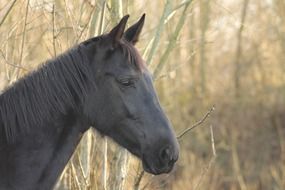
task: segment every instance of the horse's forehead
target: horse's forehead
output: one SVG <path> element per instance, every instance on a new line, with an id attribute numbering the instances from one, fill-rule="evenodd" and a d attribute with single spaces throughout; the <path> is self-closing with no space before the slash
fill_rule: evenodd
<path id="1" fill-rule="evenodd" d="M 112 73 L 123 74 L 129 74 L 136 75 L 141 74 L 148 71 L 145 66 L 140 64 L 141 63 L 137 63 L 138 60 L 135 60 L 131 61 L 130 58 L 127 57 L 127 55 L 115 55 L 107 61 L 110 62 L 106 65 L 109 65 L 106 67 L 107 71 L 112 71 Z"/>
<path id="2" fill-rule="evenodd" d="M 139 74 L 140 72 L 140 71 L 136 69 L 134 65 L 131 65 L 131 63 L 126 62 L 119 60 L 114 59 L 113 61 L 109 61 L 111 62 L 103 67 L 106 69 L 104 69 L 106 73 L 109 73 L 115 76 L 135 76 Z"/>

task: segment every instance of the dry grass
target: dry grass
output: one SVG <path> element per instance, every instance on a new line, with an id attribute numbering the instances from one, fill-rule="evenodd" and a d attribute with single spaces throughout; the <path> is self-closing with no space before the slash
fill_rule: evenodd
<path id="1" fill-rule="evenodd" d="M 147 61 L 151 70 L 155 71 L 157 88 L 161 101 L 177 132 L 182 131 L 201 119 L 211 105 L 216 105 L 216 110 L 200 126 L 183 137 L 181 141 L 181 155 L 176 167 L 172 173 L 156 177 L 142 172 L 139 161 L 109 140 L 106 150 L 104 140 L 95 132 L 90 131 L 85 135 L 58 182 L 56 189 L 162 189 L 185 190 L 210 189 L 245 190 L 273 189 L 280 190 L 285 189 L 285 109 L 285 92 L 284 63 L 285 59 L 284 16 L 285 5 L 282 0 L 270 1 L 251 0 L 248 5 L 247 16 L 243 22 L 243 32 L 240 37 L 243 48 L 239 54 L 240 71 L 238 75 L 240 84 L 238 98 L 234 92 L 234 60 L 236 60 L 236 46 L 243 1 L 210 0 L 209 11 L 205 13 L 209 23 L 206 28 L 201 12 L 208 1 L 204 0 L 186 1 L 146 1 L 81 0 L 77 1 L 65 0 L 34 0 L 12 1 L 4 0 L 0 6 L 0 91 L 47 60 L 61 53 L 75 44 L 93 36 L 106 32 L 123 14 L 130 13 L 130 23 L 134 22 L 143 12 L 147 15 L 145 28 L 137 47 Z M 203 69 L 201 69 L 201 60 L 203 60 Z"/>

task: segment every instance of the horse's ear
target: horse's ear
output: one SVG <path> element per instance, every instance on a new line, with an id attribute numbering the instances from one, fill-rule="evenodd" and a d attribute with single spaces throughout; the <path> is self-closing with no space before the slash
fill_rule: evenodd
<path id="1" fill-rule="evenodd" d="M 120 41 L 120 40 L 122 37 L 123 36 L 126 24 L 129 17 L 129 15 L 125 15 L 121 20 L 118 25 L 117 25 L 110 31 L 108 35 L 110 36 L 114 44 L 115 44 Z"/>
<path id="2" fill-rule="evenodd" d="M 142 15 L 142 16 L 137 23 L 136 23 L 129 28 L 127 30 L 124 35 L 125 39 L 133 44 L 134 44 L 139 40 L 139 36 L 142 30 L 144 23 L 145 18 L 145 14 Z"/>

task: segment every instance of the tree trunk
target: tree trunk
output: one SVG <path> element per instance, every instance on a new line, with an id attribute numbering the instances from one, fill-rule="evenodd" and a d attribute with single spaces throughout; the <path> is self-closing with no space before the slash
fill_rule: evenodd
<path id="1" fill-rule="evenodd" d="M 234 70 L 235 68 L 234 75 L 234 88 L 236 98 L 239 98 L 240 94 L 240 84 L 241 70 L 241 66 L 242 48 L 242 36 L 244 28 L 244 25 L 246 17 L 249 0 L 244 0 L 242 12 L 241 17 L 240 26 L 238 30 L 237 37 L 237 43 L 235 59 L 234 64 Z"/>
<path id="2" fill-rule="evenodd" d="M 206 34 L 208 27 L 209 24 L 210 0 L 201 0 L 200 3 L 200 27 L 201 31 L 200 46 L 200 83 L 201 93 L 204 94 L 206 93 L 206 69 L 207 65 L 206 50 Z"/>

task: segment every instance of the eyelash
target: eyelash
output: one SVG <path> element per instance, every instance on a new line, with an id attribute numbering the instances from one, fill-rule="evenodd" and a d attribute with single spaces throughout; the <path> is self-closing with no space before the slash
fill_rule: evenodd
<path id="1" fill-rule="evenodd" d="M 135 79 L 131 79 L 125 78 L 126 79 L 122 79 L 118 80 L 119 83 L 125 87 L 136 87 L 134 86 L 135 84 Z"/>

